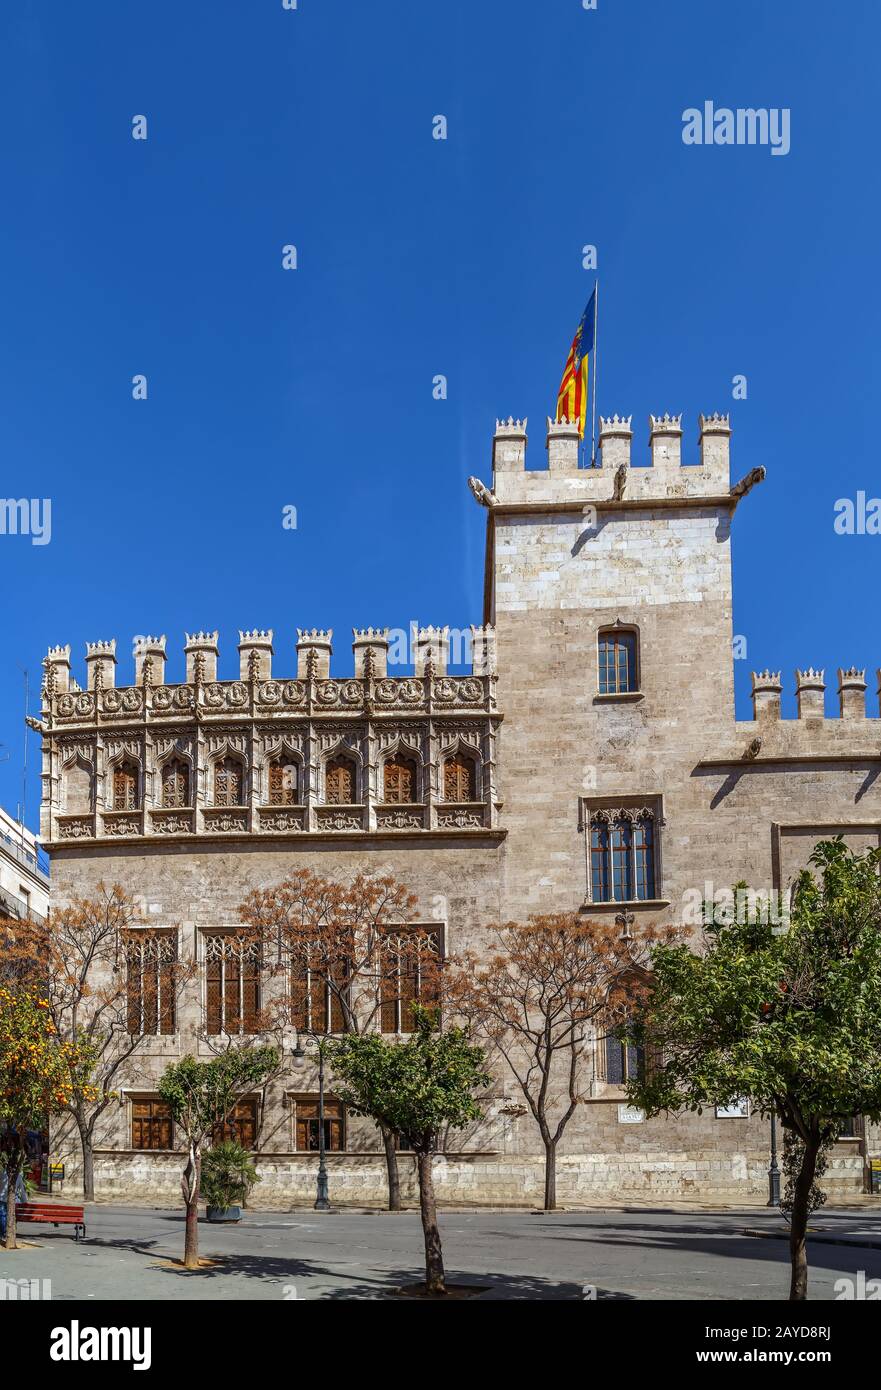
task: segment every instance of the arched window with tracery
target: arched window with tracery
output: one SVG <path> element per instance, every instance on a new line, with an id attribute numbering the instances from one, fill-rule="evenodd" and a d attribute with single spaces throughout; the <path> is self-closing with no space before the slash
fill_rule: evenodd
<path id="1" fill-rule="evenodd" d="M 139 773 L 137 765 L 131 760 L 125 759 L 118 764 L 113 771 L 112 788 L 112 798 L 113 810 L 120 811 L 137 809 L 139 802 L 138 791 Z"/>
<path id="2" fill-rule="evenodd" d="M 244 770 L 241 761 L 233 756 L 227 756 L 217 760 L 214 767 L 214 805 L 219 806 L 235 806 L 244 804 Z"/>
<path id="3" fill-rule="evenodd" d="M 279 806 L 298 804 L 298 766 L 290 758 L 279 757 L 271 760 L 268 766 L 268 801 L 270 805 Z"/>
<path id="4" fill-rule="evenodd" d="M 163 808 L 180 808 L 189 806 L 189 768 L 183 760 L 174 758 L 170 760 L 163 766 L 161 774 L 161 800 Z"/>
<path id="5" fill-rule="evenodd" d="M 472 802 L 476 800 L 476 762 L 474 758 L 458 752 L 445 759 L 443 770 L 444 800 L 451 802 Z"/>
<path id="6" fill-rule="evenodd" d="M 649 900 L 655 897 L 656 835 L 654 810 L 650 807 L 597 808 L 590 813 L 590 844 L 591 898 L 594 902 L 613 901 Z"/>
<path id="7" fill-rule="evenodd" d="M 354 761 L 345 755 L 338 755 L 328 760 L 325 770 L 325 799 L 328 804 L 353 804 L 356 799 L 356 769 Z"/>
<path id="8" fill-rule="evenodd" d="M 417 770 L 415 760 L 396 754 L 388 758 L 384 765 L 384 800 L 388 803 L 399 804 L 414 803 L 417 798 Z"/>

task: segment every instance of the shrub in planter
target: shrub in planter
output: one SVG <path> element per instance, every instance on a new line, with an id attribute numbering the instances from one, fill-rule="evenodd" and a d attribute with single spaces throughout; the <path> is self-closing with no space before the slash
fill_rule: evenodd
<path id="1" fill-rule="evenodd" d="M 241 1220 L 241 1205 L 246 1199 L 253 1186 L 260 1180 L 250 1154 L 239 1143 L 230 1140 L 221 1142 L 207 1151 L 202 1162 L 200 1190 L 207 1207 L 207 1219 L 214 1222 Z"/>

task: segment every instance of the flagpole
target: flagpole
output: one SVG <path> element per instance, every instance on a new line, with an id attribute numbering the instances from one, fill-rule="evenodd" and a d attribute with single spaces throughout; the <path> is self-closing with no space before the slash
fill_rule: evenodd
<path id="1" fill-rule="evenodd" d="M 598 367 L 598 279 L 595 286 L 594 345 L 594 362 L 592 404 L 592 453 L 591 466 L 596 467 L 596 394 Z"/>

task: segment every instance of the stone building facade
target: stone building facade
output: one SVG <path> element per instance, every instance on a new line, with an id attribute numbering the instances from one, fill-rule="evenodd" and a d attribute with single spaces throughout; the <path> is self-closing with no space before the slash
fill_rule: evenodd
<path id="1" fill-rule="evenodd" d="M 186 681 L 165 683 L 165 638 L 138 641 L 131 684 L 117 685 L 115 642 L 89 644 L 84 688 L 72 678 L 69 647 L 52 648 L 46 660 L 42 824 L 56 904 L 116 881 L 139 901 L 151 930 L 173 934 L 175 950 L 198 957 L 200 973 L 166 1028 L 145 1038 L 102 1128 L 96 1160 L 97 1194 L 174 1201 L 182 1162 L 154 1099 L 157 1077 L 170 1058 L 211 1049 L 205 1038 L 208 980 L 247 893 L 304 865 L 341 878 L 359 869 L 389 869 L 418 895 L 417 920 L 438 931 L 448 952 L 482 949 L 491 924 L 556 909 L 617 918 L 636 935 L 646 924 L 690 923 L 697 903 L 741 879 L 770 894 L 785 891 L 818 839 L 839 832 L 855 847 L 881 844 L 880 719 L 867 715 L 864 671 L 838 671 L 839 716 L 825 715 L 823 671 L 797 671 L 798 719 L 782 720 L 780 673 L 753 675 L 753 720 L 734 719 L 730 544 L 735 510 L 763 475 L 759 469 L 730 485 L 728 417 L 700 417 L 699 463 L 683 466 L 681 417 L 650 417 L 650 466 L 633 466 L 631 417 L 600 420 L 601 465 L 580 469 L 576 428 L 548 421 L 546 468 L 526 468 L 526 421 L 496 423 L 492 485 L 468 480 L 487 520 L 484 626 L 470 630 L 471 673 L 447 673 L 447 629 L 418 630 L 411 676 L 390 665 L 387 630 L 355 631 L 353 678 L 331 675 L 331 632 L 300 631 L 295 672 L 275 669 L 272 632 L 241 633 L 239 679 L 219 679 L 217 633 L 196 633 L 186 640 Z M 589 1096 L 566 1133 L 558 1159 L 558 1201 L 648 1197 L 754 1198 L 767 1191 L 768 1123 L 747 1111 L 647 1120 L 623 1104 L 627 1056 L 597 1041 Z M 481 1124 L 453 1138 L 436 1171 L 442 1201 L 534 1205 L 542 1191 L 542 1145 L 511 1078 L 500 1072 Z M 240 1120 L 263 1176 L 253 1202 L 274 1205 L 312 1200 L 315 1072 L 295 1059 Z M 338 1203 L 382 1201 L 385 1169 L 374 1130 L 341 1114 L 329 1160 L 332 1199 Z M 828 1177 L 835 1191 L 860 1192 L 881 1139 L 855 1116 L 853 1134 L 838 1141 Z M 77 1149 L 63 1129 L 54 1139 L 76 1181 Z"/>

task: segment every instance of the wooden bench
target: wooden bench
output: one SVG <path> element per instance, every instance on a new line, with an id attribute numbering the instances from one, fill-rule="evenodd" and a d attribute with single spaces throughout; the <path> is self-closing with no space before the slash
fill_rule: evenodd
<path id="1" fill-rule="evenodd" d="M 84 1208 L 80 1206 L 69 1205 L 53 1202 L 25 1202 L 16 1205 L 16 1223 L 36 1223 L 51 1224 L 56 1227 L 67 1224 L 74 1226 L 76 1240 L 85 1235 Z"/>

